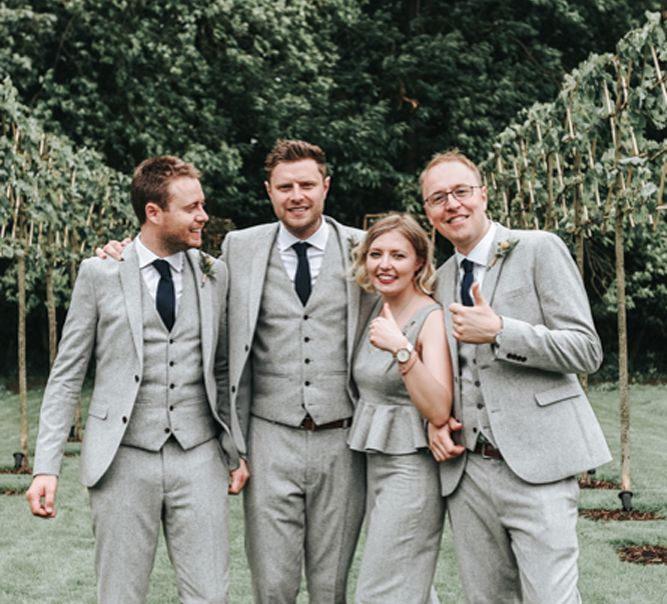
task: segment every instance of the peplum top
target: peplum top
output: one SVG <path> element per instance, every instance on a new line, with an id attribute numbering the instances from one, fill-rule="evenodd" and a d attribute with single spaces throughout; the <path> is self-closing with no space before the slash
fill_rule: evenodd
<path id="1" fill-rule="evenodd" d="M 370 453 L 382 453 L 394 455 L 411 454 L 422 448 L 428 448 L 426 421 L 412 403 L 397 366 L 397 362 L 390 353 L 375 347 L 368 340 L 370 320 L 358 345 L 353 365 L 353 377 L 359 393 L 353 420 L 348 439 L 348 444 L 352 450 Z M 404 326 L 403 332 L 410 343 L 415 344 L 424 322 L 431 312 L 441 308 L 440 304 L 434 303 L 417 310 Z M 375 318 L 383 307 L 381 298 L 370 316 Z"/>

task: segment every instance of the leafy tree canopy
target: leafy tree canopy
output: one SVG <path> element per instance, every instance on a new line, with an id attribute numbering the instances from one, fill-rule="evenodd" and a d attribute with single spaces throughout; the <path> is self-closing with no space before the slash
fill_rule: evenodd
<path id="1" fill-rule="evenodd" d="M 172 152 L 194 161 L 205 173 L 205 185 L 214 212 L 242 226 L 272 218 L 262 187 L 264 156 L 277 137 L 301 137 L 320 144 L 327 151 L 335 176 L 327 211 L 357 225 L 364 213 L 416 203 L 415 175 L 434 151 L 457 145 L 479 160 L 486 155 L 494 138 L 523 106 L 556 96 L 563 75 L 590 52 L 610 50 L 619 37 L 642 20 L 645 9 L 659 10 L 660 0 L 409 0 L 150 0 L 31 0 L 5 0 L 0 6 L 0 30 L 4 43 L 0 53 L 0 71 L 10 75 L 22 98 L 51 129 L 65 133 L 78 144 L 97 149 L 110 166 L 127 174 L 144 156 Z"/>

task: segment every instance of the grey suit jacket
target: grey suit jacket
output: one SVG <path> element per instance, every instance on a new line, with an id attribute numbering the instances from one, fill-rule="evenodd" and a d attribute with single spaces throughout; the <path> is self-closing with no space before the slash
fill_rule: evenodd
<path id="1" fill-rule="evenodd" d="M 123 262 L 105 261 L 95 258 L 84 260 L 80 267 L 56 360 L 50 375 L 43 399 L 34 465 L 34 474 L 59 474 L 64 448 L 91 354 L 95 353 L 95 377 L 80 458 L 80 479 L 88 487 L 95 485 L 105 473 L 115 456 L 131 415 L 143 373 L 143 329 L 141 295 L 141 276 L 134 243 L 125 250 Z M 237 419 L 230 413 L 227 394 L 226 306 L 227 270 L 222 262 L 212 259 L 211 276 L 203 278 L 198 250 L 187 250 L 186 255 L 195 277 L 201 324 L 201 342 L 204 383 L 212 414 L 221 425 L 221 441 L 231 468 L 238 466 L 238 450 L 244 447 Z"/>
<path id="2" fill-rule="evenodd" d="M 489 304 L 503 319 L 503 330 L 496 345 L 477 345 L 476 364 L 493 435 L 509 467 L 522 479 L 532 483 L 547 483 L 565 478 L 608 462 L 611 456 L 597 419 L 580 385 L 576 373 L 593 373 L 602 362 L 602 350 L 581 278 L 566 246 L 557 236 L 541 231 L 516 231 L 498 225 L 496 236 L 481 292 Z M 454 416 L 461 417 L 457 343 L 452 334 L 451 314 L 446 309 L 456 298 L 458 271 L 455 257 L 451 257 L 438 271 L 436 294 L 445 309 L 445 320 L 455 379 Z M 466 463 L 466 453 L 461 457 L 440 463 L 443 495 L 448 495 L 456 488 Z M 498 243 L 515 239 L 519 242 L 506 256 L 493 259 Z"/>
<path id="3" fill-rule="evenodd" d="M 252 359 L 250 354 L 254 337 L 270 255 L 278 232 L 279 223 L 275 222 L 230 232 L 225 238 L 222 247 L 222 259 L 227 265 L 229 272 L 228 307 L 229 371 L 231 409 L 238 413 L 244 435 L 247 431 L 252 400 Z M 345 295 L 347 300 L 347 338 L 348 384 L 350 383 L 350 362 L 359 325 L 364 323 L 360 319 L 360 299 L 363 293 L 351 278 L 347 283 Z M 365 235 L 364 231 L 342 225 L 331 218 L 325 217 L 332 230 L 332 235 L 338 237 L 342 245 L 344 271 L 350 272 L 351 262 L 350 251 Z M 372 304 L 364 304 L 361 311 L 370 311 Z"/>

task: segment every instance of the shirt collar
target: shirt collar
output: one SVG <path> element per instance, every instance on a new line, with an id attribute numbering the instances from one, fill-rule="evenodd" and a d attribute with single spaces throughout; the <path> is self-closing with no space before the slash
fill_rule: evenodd
<path id="1" fill-rule="evenodd" d="M 160 258 L 143 244 L 140 235 L 135 239 L 135 247 L 139 262 L 140 270 L 147 266 L 152 265 L 153 261 Z M 181 251 L 166 257 L 162 258 L 167 261 L 174 270 L 179 272 L 183 269 L 184 252 Z"/>
<path id="2" fill-rule="evenodd" d="M 495 222 L 491 222 L 488 231 L 484 236 L 467 256 L 462 254 L 457 249 L 455 252 L 457 264 L 460 268 L 463 260 L 467 258 L 469 260 L 480 266 L 486 266 L 488 261 L 492 245 L 496 234 L 497 226 Z"/>
<path id="3" fill-rule="evenodd" d="M 315 233 L 308 238 L 304 240 L 299 239 L 289 232 L 282 222 L 279 223 L 279 231 L 277 237 L 277 243 L 278 247 L 281 252 L 287 250 L 295 243 L 302 241 L 309 243 L 312 246 L 324 252 L 329 233 L 329 226 L 324 218 L 323 218 L 319 228 Z"/>

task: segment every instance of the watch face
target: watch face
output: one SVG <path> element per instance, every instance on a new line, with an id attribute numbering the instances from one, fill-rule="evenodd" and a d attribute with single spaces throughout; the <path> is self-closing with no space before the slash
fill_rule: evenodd
<path id="1" fill-rule="evenodd" d="M 405 363 L 409 360 L 411 355 L 411 351 L 407 348 L 403 348 L 398 350 L 396 354 L 396 358 L 399 363 Z"/>

